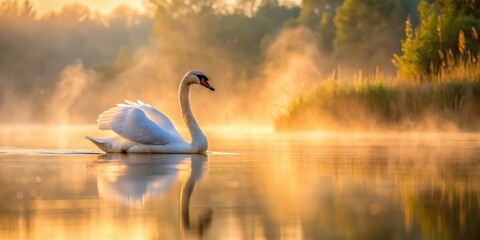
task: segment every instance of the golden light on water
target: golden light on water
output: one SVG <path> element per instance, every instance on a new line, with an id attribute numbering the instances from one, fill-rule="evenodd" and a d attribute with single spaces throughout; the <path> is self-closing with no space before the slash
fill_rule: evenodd
<path id="1" fill-rule="evenodd" d="M 236 239 L 277 237 L 281 239 L 308 239 L 322 236 L 332 238 L 368 238 L 392 228 L 398 229 L 393 234 L 400 237 L 445 234 L 452 229 L 455 236 L 463 236 L 462 232 L 470 232 L 480 221 L 474 213 L 479 207 L 480 172 L 475 161 L 480 141 L 478 134 L 433 134 L 422 138 L 413 134 L 361 134 L 297 133 L 289 134 L 265 133 L 262 137 L 249 135 L 225 136 L 211 136 L 211 155 L 155 155 L 115 154 L 97 155 L 95 146 L 81 137 L 83 133 L 92 131 L 95 125 L 72 128 L 62 134 L 54 134 L 55 128 L 29 128 L 33 136 L 21 138 L 22 142 L 6 140 L 20 135 L 25 129 L 0 130 L 2 145 L 0 157 L 0 210 L 4 212 L 0 219 L 8 228 L 0 228 L 0 238 L 81 239 L 94 237 L 125 239 L 199 237 Z M 20 150 L 17 144 L 32 145 L 43 140 L 38 149 Z M 181 221 L 181 208 L 190 210 L 189 219 Z M 189 197 L 189 205 L 181 206 L 184 197 Z M 432 202 L 443 208 L 432 208 Z M 62 144 L 62 140 L 68 139 L 68 144 Z M 184 225 L 187 220 L 192 227 Z"/>
<path id="2" fill-rule="evenodd" d="M 342 8 L 319 1 L 284 0 L 276 1 L 170 1 L 126 0 L 31 0 L 32 8 L 20 0 L 1 5 L 0 46 L 5 54 L 0 71 L 0 239 L 425 239 L 480 239 L 480 164 L 480 134 L 461 131 L 477 129 L 475 83 L 471 82 L 449 85 L 400 85 L 376 70 L 372 79 L 354 66 L 343 70 L 353 77 L 342 76 L 337 48 L 354 49 L 360 42 L 343 46 L 334 37 L 329 48 L 326 36 L 343 30 L 334 16 Z M 207 154 L 104 154 L 84 136 L 112 137 L 115 132 L 98 130 L 94 122 L 100 113 L 127 99 L 147 102 L 168 116 L 182 136 L 188 141 L 190 137 L 178 103 L 178 85 L 184 73 L 192 69 L 205 71 L 216 92 L 192 84 L 190 95 L 192 110 L 208 141 Z M 363 56 L 369 63 L 377 53 L 391 57 L 394 45 L 386 47 L 373 45 L 383 49 Z M 477 31 L 473 28 L 461 34 L 465 38 Z M 342 1 L 348 4 L 363 4 L 369 1 Z M 390 39 L 400 48 L 401 39 Z M 378 10 L 364 18 L 384 13 Z M 391 25 L 400 28 L 403 20 Z M 431 95 L 415 94 L 424 90 Z"/>

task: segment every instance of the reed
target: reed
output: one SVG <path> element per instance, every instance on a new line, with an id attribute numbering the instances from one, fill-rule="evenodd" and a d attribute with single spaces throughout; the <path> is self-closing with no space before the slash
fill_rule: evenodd
<path id="1" fill-rule="evenodd" d="M 457 60 L 447 56 L 437 74 L 425 75 L 415 79 L 405 79 L 398 77 L 387 78 L 378 72 L 364 77 L 361 72 L 351 77 L 337 77 L 341 74 L 334 74 L 322 81 L 313 89 L 305 93 L 290 104 L 287 112 L 276 119 L 276 129 L 281 130 L 388 130 L 394 131 L 405 130 L 447 130 L 480 131 L 480 67 L 479 56 L 466 56 Z"/>

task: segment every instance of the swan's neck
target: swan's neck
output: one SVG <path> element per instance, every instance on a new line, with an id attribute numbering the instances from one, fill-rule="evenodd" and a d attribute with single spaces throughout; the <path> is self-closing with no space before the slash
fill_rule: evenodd
<path id="1" fill-rule="evenodd" d="M 192 113 L 189 101 L 189 89 L 190 85 L 182 81 L 179 88 L 179 99 L 183 118 L 189 130 L 192 140 L 191 144 L 193 147 L 198 149 L 198 152 L 205 152 L 208 147 L 208 143 L 206 137 L 205 137 Z"/>

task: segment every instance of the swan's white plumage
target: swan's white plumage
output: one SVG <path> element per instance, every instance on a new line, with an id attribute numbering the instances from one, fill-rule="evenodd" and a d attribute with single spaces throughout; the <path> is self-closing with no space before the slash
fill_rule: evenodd
<path id="1" fill-rule="evenodd" d="M 167 117 L 157 110 L 147 105 L 140 101 L 136 103 L 126 100 L 127 104 L 117 104 L 117 106 L 104 111 L 97 119 L 98 126 L 100 130 L 112 130 L 120 136 L 131 141 L 144 144 L 157 145 L 164 145 L 170 143 L 182 142 L 183 140 L 180 134 L 175 129 L 172 123 Z"/>
<path id="2" fill-rule="evenodd" d="M 168 117 L 159 111 L 148 104 L 138 100 L 137 103 L 131 101 L 125 100 L 128 104 L 135 107 L 140 109 L 144 112 L 147 117 L 160 126 L 173 134 L 180 135 L 175 128 L 173 124 L 168 118 Z"/>
<path id="3" fill-rule="evenodd" d="M 101 149 L 106 152 L 159 153 L 202 153 L 206 151 L 208 147 L 208 143 L 206 138 L 195 119 L 191 110 L 188 97 L 190 84 L 199 84 L 213 91 L 215 90 L 208 82 L 208 78 L 201 71 L 189 71 L 184 77 L 180 83 L 179 91 L 179 97 L 183 118 L 189 130 L 192 139 L 191 143 L 186 142 L 175 128 L 170 120 L 162 113 L 148 104 L 139 100 L 136 102 L 125 100 L 126 104 L 117 104 L 117 106 L 109 109 L 100 114 L 97 120 L 99 130 L 113 130 L 118 136 L 103 138 L 86 137 Z"/>

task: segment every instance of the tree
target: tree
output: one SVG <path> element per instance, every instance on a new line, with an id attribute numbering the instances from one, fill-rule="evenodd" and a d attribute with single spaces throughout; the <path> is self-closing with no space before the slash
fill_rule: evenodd
<path id="1" fill-rule="evenodd" d="M 36 12 L 33 6 L 30 2 L 29 0 L 25 0 L 23 3 L 23 5 L 20 14 L 21 17 L 30 18 L 30 19 L 35 17 L 36 16 Z"/>
<path id="2" fill-rule="evenodd" d="M 399 0 L 346 0 L 343 5 L 338 8 L 334 21 L 336 29 L 336 36 L 334 40 L 334 53 L 341 61 L 348 65 L 364 68 L 368 68 L 388 65 L 394 52 L 400 50 L 400 44 L 399 40 L 402 36 L 403 14 Z"/>
<path id="3" fill-rule="evenodd" d="M 468 0 L 436 0 L 431 3 L 425 0 L 422 0 L 418 8 L 420 16 L 420 24 L 414 31 L 407 20 L 406 33 L 406 39 L 402 41 L 402 55 L 395 55 L 394 63 L 398 68 L 399 75 L 408 78 L 418 78 L 426 74 L 435 74 L 449 65 L 454 65 L 460 60 L 466 60 L 466 58 L 478 56 L 480 48 L 480 40 L 478 34 L 480 30 L 480 1 Z"/>
<path id="4" fill-rule="evenodd" d="M 0 17 L 8 17 L 17 16 L 20 8 L 17 0 L 5 0 L 0 3 Z"/>
<path id="5" fill-rule="evenodd" d="M 337 9 L 345 0 L 303 0 L 301 13 L 297 20 L 301 24 L 305 25 L 311 29 L 318 34 L 319 42 L 322 51 L 326 53 L 332 52 L 333 48 L 333 41 L 335 37 L 335 33 L 336 31 L 333 20 Z"/>
<path id="6" fill-rule="evenodd" d="M 214 64 L 206 64 L 223 60 L 218 64 L 225 64 L 229 62 L 235 62 L 237 67 L 234 71 L 239 71 L 247 75 L 251 75 L 261 61 L 263 48 L 283 27 L 285 22 L 290 19 L 295 19 L 299 13 L 299 8 L 281 5 L 275 1 L 262 1 L 261 5 L 257 7 L 250 17 L 245 11 L 238 11 L 230 12 L 213 8 L 218 0 L 208 0 L 196 2 L 192 5 L 190 1 L 180 0 L 174 0 L 167 2 L 157 2 L 154 33 L 159 39 L 160 46 L 159 50 L 161 56 L 172 56 L 169 62 L 176 62 L 180 64 L 170 64 L 176 66 L 201 68 L 208 72 L 209 68 L 215 68 Z M 178 72 L 185 71 L 179 68 Z"/>

